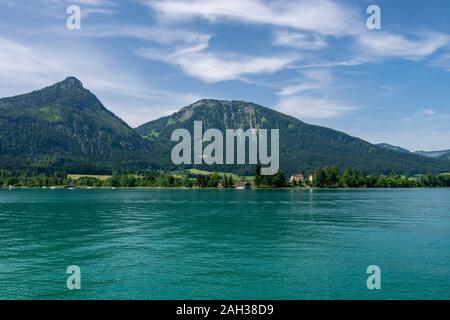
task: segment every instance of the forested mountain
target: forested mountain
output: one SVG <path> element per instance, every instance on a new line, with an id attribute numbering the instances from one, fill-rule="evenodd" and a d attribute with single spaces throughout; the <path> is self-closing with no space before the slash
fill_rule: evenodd
<path id="1" fill-rule="evenodd" d="M 450 150 L 443 150 L 439 151 L 416 151 L 415 154 L 421 155 L 426 157 L 444 160 L 450 160 Z"/>
<path id="2" fill-rule="evenodd" d="M 428 151 L 418 151 L 412 152 L 406 149 L 396 146 L 384 143 L 377 144 L 377 146 L 393 151 L 395 151 L 405 153 L 411 153 L 422 156 L 430 158 L 438 159 L 443 160 L 450 160 L 450 150 Z"/>
<path id="3" fill-rule="evenodd" d="M 61 168 L 75 172 L 95 172 L 110 171 L 115 167 L 136 168 L 148 164 L 148 147 L 144 140 L 128 125 L 105 108 L 95 95 L 83 87 L 82 83 L 77 78 L 69 77 L 63 81 L 46 88 L 26 94 L 13 97 L 0 99 L 0 167 L 4 169 L 36 168 L 40 169 L 53 168 Z"/>
<path id="4" fill-rule="evenodd" d="M 204 129 L 215 128 L 222 130 L 239 128 L 246 129 L 250 128 L 280 129 L 280 168 L 289 173 L 302 171 L 308 173 L 322 167 L 337 165 L 341 170 L 350 167 L 372 174 L 387 174 L 392 173 L 409 174 L 450 171 L 450 162 L 431 159 L 416 155 L 387 149 L 337 131 L 323 127 L 311 125 L 292 117 L 258 105 L 242 101 L 202 100 L 184 108 L 172 115 L 145 124 L 135 129 L 139 134 L 151 142 L 160 144 L 163 149 L 160 153 L 163 162 L 170 162 L 170 149 L 174 144 L 167 143 L 170 139 L 172 131 L 178 128 L 185 128 L 193 134 L 194 121 L 202 121 Z M 232 168 L 228 166 L 216 166 L 208 170 L 227 171 L 231 169 L 240 173 L 252 173 L 253 166 L 239 166 Z M 208 169 L 205 165 L 198 167 Z"/>
<path id="5" fill-rule="evenodd" d="M 392 145 L 390 144 L 385 143 L 381 143 L 376 145 L 378 146 L 388 150 L 399 152 L 406 153 L 410 153 L 410 151 L 401 147 Z"/>

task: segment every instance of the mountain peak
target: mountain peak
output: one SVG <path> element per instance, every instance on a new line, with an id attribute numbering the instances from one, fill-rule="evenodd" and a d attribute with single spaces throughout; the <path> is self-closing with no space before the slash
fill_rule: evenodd
<path id="1" fill-rule="evenodd" d="M 71 87 L 83 88 L 83 86 L 82 82 L 75 77 L 71 76 L 70 76 L 66 78 L 66 79 L 59 83 L 59 84 L 64 86 Z"/>
<path id="2" fill-rule="evenodd" d="M 215 107 L 213 108 L 222 107 L 234 107 L 239 109 L 251 106 L 256 106 L 261 107 L 251 102 L 250 102 L 239 100 L 228 100 L 208 99 L 202 99 L 198 101 L 197 101 L 190 105 L 183 108 L 182 110 L 191 109 L 199 107 Z"/>
<path id="3" fill-rule="evenodd" d="M 75 77 L 69 77 L 64 80 L 44 88 L 25 94 L 0 100 L 0 168 L 20 168 L 24 167 L 37 168 L 56 168 L 76 172 L 90 172 L 99 168 L 103 168 L 107 171 L 114 167 L 119 167 L 118 163 L 123 163 L 124 167 L 143 166 L 148 165 L 146 161 L 152 157 L 144 140 L 138 135 L 124 122 L 104 107 L 95 95 L 83 87 L 82 83 Z"/>
<path id="4" fill-rule="evenodd" d="M 198 101 L 193 103 L 192 106 L 198 105 L 211 104 L 255 104 L 253 103 L 241 100 L 224 100 L 207 98 L 205 99 L 198 100 Z"/>

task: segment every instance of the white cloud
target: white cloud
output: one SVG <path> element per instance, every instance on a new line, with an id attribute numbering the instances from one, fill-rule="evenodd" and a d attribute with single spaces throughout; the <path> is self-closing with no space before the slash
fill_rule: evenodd
<path id="1" fill-rule="evenodd" d="M 297 94 L 305 91 L 316 90 L 320 88 L 320 84 L 312 82 L 307 82 L 303 83 L 291 85 L 286 86 L 280 90 L 277 94 L 281 96 L 289 96 Z"/>
<path id="2" fill-rule="evenodd" d="M 416 115 L 419 116 L 433 116 L 437 113 L 432 109 L 430 108 L 426 108 L 421 110 L 420 110 L 416 112 Z"/>
<path id="3" fill-rule="evenodd" d="M 303 74 L 304 78 L 322 84 L 331 84 L 333 81 L 333 77 L 331 73 L 328 69 L 316 69 L 312 70 L 304 71 Z"/>
<path id="4" fill-rule="evenodd" d="M 253 57 L 242 55 L 218 55 L 211 53 L 194 52 L 186 55 L 178 56 L 176 60 L 186 73 L 192 76 L 208 82 L 215 82 L 229 80 L 235 80 L 244 75 L 261 74 L 271 74 L 283 69 L 294 60 L 289 57 Z"/>
<path id="5" fill-rule="evenodd" d="M 173 21 L 188 20 L 196 18 L 202 18 L 215 23 L 219 22 L 236 21 L 245 23 L 262 24 L 285 28 L 286 30 L 277 32 L 274 40 L 274 44 L 306 50 L 326 48 L 327 44 L 323 37 L 328 36 L 339 37 L 348 36 L 357 43 L 357 54 L 362 59 L 352 59 L 357 61 L 347 61 L 324 63 L 333 65 L 353 65 L 365 62 L 376 62 L 375 58 L 396 58 L 412 60 L 419 60 L 436 52 L 450 42 L 450 36 L 442 33 L 427 33 L 411 38 L 398 34 L 381 31 L 368 31 L 364 22 L 365 15 L 355 6 L 349 7 L 335 1 L 325 0 L 312 1 L 306 0 L 293 1 L 235 0 L 171 0 L 167 1 L 155 0 L 141 0 L 159 14 L 159 18 Z"/>
<path id="6" fill-rule="evenodd" d="M 182 44 L 189 45 L 202 43 L 207 44 L 212 35 L 208 34 L 203 34 L 192 31 L 179 29 L 156 26 L 152 27 L 148 26 L 121 24 L 95 25 L 90 24 L 83 27 L 83 32 L 70 34 L 81 37 L 104 38 L 132 38 L 155 42 L 161 44 L 171 45 L 176 44 Z M 67 34 L 69 31 L 59 28 L 50 30 L 51 32 L 59 34 Z"/>
<path id="7" fill-rule="evenodd" d="M 444 70 L 450 72 L 450 53 L 444 53 L 433 61 L 431 62 L 431 66 L 443 69 Z"/>
<path id="8" fill-rule="evenodd" d="M 450 39 L 449 35 L 438 33 L 429 33 L 415 39 L 409 39 L 401 35 L 388 33 L 389 32 L 367 32 L 357 37 L 357 39 L 362 51 L 369 56 L 387 58 L 391 57 L 412 60 L 419 60 L 434 53 L 449 43 Z"/>
<path id="9" fill-rule="evenodd" d="M 15 0 L 0 0 L 0 4 L 6 6 L 15 8 L 15 9 L 27 12 L 31 12 L 35 15 L 43 15 L 47 17 L 63 20 L 67 19 L 66 8 L 70 5 L 78 5 L 82 8 L 81 13 L 83 18 L 86 18 L 91 15 L 96 14 L 105 14 L 110 15 L 115 13 L 117 8 L 116 2 L 111 0 L 45 0 L 37 1 Z"/>
<path id="10" fill-rule="evenodd" d="M 136 52 L 144 58 L 162 61 L 180 66 L 185 73 L 191 76 L 210 83 L 231 80 L 237 80 L 246 75 L 263 74 L 272 74 L 285 68 L 290 64 L 297 59 L 297 57 L 284 55 L 280 56 L 257 57 L 240 54 L 229 53 L 219 54 L 205 51 L 208 47 L 208 41 L 201 41 L 191 46 L 183 46 L 179 47 L 173 52 L 162 52 L 150 49 L 142 48 Z"/>
<path id="11" fill-rule="evenodd" d="M 288 97 L 284 97 L 280 100 L 276 109 L 281 112 L 294 116 L 300 119 L 324 119 L 340 117 L 346 113 L 351 111 L 355 108 L 346 105 L 339 101 L 335 101 L 324 98 L 319 98 L 295 96 Z"/>
<path id="12" fill-rule="evenodd" d="M 210 83 L 231 80 L 243 80 L 242 76 L 258 74 L 272 74 L 285 68 L 298 58 L 298 55 L 254 56 L 232 53 L 216 53 L 207 51 L 211 35 L 176 28 L 158 27 L 153 28 L 129 25 L 113 25 L 109 26 L 89 26 L 81 33 L 73 35 L 81 37 L 127 37 L 150 41 L 165 45 L 167 49 L 163 50 L 151 48 L 142 48 L 135 50 L 138 55 L 147 59 L 161 61 L 179 66 L 188 75 Z M 67 30 L 56 29 L 52 31 L 61 34 L 67 33 Z"/>
<path id="13" fill-rule="evenodd" d="M 386 97 L 391 96 L 394 94 L 397 89 L 396 88 L 396 87 L 389 85 L 382 85 L 381 87 L 380 85 L 381 95 Z"/>
<path id="14" fill-rule="evenodd" d="M 327 45 L 326 41 L 321 37 L 317 35 L 309 35 L 304 33 L 283 31 L 278 31 L 275 36 L 274 43 L 275 45 L 286 46 L 295 48 L 299 49 L 316 50 L 325 48 Z"/>
<path id="15" fill-rule="evenodd" d="M 343 67 L 348 67 L 361 65 L 365 63 L 366 62 L 362 59 L 352 59 L 348 60 L 326 61 L 321 61 L 313 63 L 302 65 L 298 65 L 290 68 L 299 69 L 322 68 Z"/>
<path id="16" fill-rule="evenodd" d="M 141 0 L 164 18 L 175 20 L 184 20 L 199 17 L 212 22 L 231 20 L 247 23 L 262 24 L 292 28 L 299 30 L 310 31 L 325 35 L 339 36 L 353 34 L 364 25 L 359 18 L 357 11 L 350 9 L 335 1 L 327 0 L 318 0 L 314 1 L 304 0 L 291 1 L 237 0 L 172 0 L 166 1 L 156 0 Z"/>
<path id="17" fill-rule="evenodd" d="M 333 83 L 333 78 L 329 70 L 325 69 L 314 69 L 302 72 L 304 82 L 294 84 L 290 84 L 282 88 L 277 94 L 281 96 L 289 96 L 297 94 L 302 92 L 316 90 L 320 90 L 325 91 L 329 85 Z"/>
<path id="18" fill-rule="evenodd" d="M 307 70 L 302 72 L 304 82 L 285 86 L 277 93 L 280 97 L 276 110 L 294 116 L 300 119 L 327 119 L 340 117 L 354 109 L 354 107 L 348 105 L 341 101 L 335 100 L 318 96 L 329 96 L 334 89 L 334 78 L 329 69 L 319 69 Z"/>

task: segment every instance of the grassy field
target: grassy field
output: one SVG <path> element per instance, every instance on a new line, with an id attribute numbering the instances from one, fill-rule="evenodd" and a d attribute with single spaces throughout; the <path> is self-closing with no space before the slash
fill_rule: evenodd
<path id="1" fill-rule="evenodd" d="M 112 176 L 108 175 L 94 175 L 76 174 L 69 174 L 68 177 L 73 180 L 78 180 L 78 179 L 83 177 L 96 178 L 102 181 L 104 181 Z"/>
<path id="2" fill-rule="evenodd" d="M 99 175 L 79 174 L 70 174 L 67 176 L 73 180 L 77 180 L 80 178 L 85 177 L 96 178 L 102 181 L 104 181 L 112 176 L 110 175 Z M 227 177 L 231 175 L 235 181 L 240 181 L 238 180 L 244 179 L 248 181 L 253 181 L 255 177 L 251 176 L 240 176 L 233 173 L 220 172 L 216 172 L 219 176 L 227 176 Z M 206 170 L 192 169 L 187 170 L 192 174 L 199 175 L 210 175 L 215 172 L 213 172 L 205 171 Z M 173 175 L 178 178 L 182 178 L 182 176 L 178 174 Z"/>
<path id="3" fill-rule="evenodd" d="M 192 169 L 187 170 L 192 174 L 199 175 L 209 175 L 213 174 L 214 172 L 204 171 L 206 170 Z M 220 176 L 224 176 L 222 175 L 228 176 L 232 175 L 235 179 L 239 177 L 239 176 L 233 173 L 217 172 L 215 172 L 216 173 Z"/>

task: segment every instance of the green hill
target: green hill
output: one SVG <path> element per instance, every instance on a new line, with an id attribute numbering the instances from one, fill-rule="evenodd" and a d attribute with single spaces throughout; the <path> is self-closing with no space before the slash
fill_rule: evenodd
<path id="1" fill-rule="evenodd" d="M 73 77 L 69 77 L 63 81 L 46 88 L 26 94 L 13 97 L 0 99 L 0 167 L 10 169 L 33 168 L 43 169 L 50 168 L 61 168 L 69 171 L 86 173 L 109 171 L 116 167 L 142 167 L 148 159 L 147 154 L 148 145 L 132 128 L 105 108 L 99 100 L 89 91 L 85 89 L 80 81 Z"/>
<path id="2" fill-rule="evenodd" d="M 419 173 L 448 171 L 450 167 L 450 162 L 437 160 L 403 152 L 399 152 L 380 147 L 338 131 L 305 123 L 295 118 L 255 104 L 242 101 L 201 100 L 187 107 L 172 115 L 145 124 L 135 129 L 139 134 L 148 140 L 161 146 L 160 154 L 162 163 L 170 163 L 170 149 L 176 143 L 170 143 L 171 132 L 178 128 L 183 128 L 188 130 L 193 134 L 194 121 L 202 121 L 204 130 L 211 128 L 216 128 L 221 130 L 241 128 L 245 130 L 250 127 L 280 130 L 280 168 L 289 173 L 302 171 L 308 173 L 322 167 L 335 165 L 342 169 L 350 167 L 360 170 L 369 174 L 385 174 L 394 173 L 411 175 Z M 218 165 L 213 167 L 207 166 L 194 166 L 200 169 L 223 171 L 232 171 L 245 175 L 253 172 L 253 166 L 234 166 Z"/>

